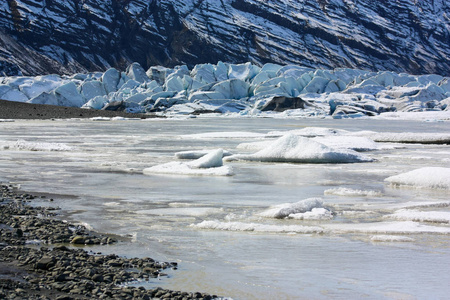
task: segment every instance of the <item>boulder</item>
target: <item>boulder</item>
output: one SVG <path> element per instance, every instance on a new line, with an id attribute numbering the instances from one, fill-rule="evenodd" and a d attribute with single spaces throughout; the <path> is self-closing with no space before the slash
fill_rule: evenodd
<path id="1" fill-rule="evenodd" d="M 299 97 L 294 97 L 276 96 L 278 97 L 274 97 L 261 108 L 261 111 L 271 111 L 282 112 L 289 109 L 304 109 L 306 105 L 310 105 L 310 103 L 304 100 Z"/>

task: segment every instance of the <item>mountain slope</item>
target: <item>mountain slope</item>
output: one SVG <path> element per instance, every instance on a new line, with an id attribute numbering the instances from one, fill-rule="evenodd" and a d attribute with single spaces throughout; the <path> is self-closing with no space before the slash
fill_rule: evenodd
<path id="1" fill-rule="evenodd" d="M 281 0 L 196 0 L 190 1 L 152 0 L 6 0 L 0 3 L 0 74 L 13 75 L 20 72 L 24 75 L 34 75 L 48 73 L 68 73 L 103 70 L 112 67 L 123 69 L 132 62 L 136 61 L 146 68 L 153 65 L 173 66 L 182 64 L 215 63 L 220 60 L 233 63 L 248 61 L 257 64 L 271 62 L 281 64 L 299 64 L 303 66 L 329 68 L 343 67 L 373 70 L 388 70 L 415 74 L 434 73 L 446 76 L 450 75 L 450 4 L 445 0 L 400 0 L 396 1 L 346 0 L 321 0 L 303 1 Z"/>

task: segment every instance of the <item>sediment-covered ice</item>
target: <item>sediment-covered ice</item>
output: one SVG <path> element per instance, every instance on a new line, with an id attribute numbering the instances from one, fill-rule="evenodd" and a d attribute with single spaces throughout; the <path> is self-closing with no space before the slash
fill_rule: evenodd
<path id="1" fill-rule="evenodd" d="M 218 149 L 205 155 L 200 158 L 193 161 L 185 162 L 176 162 L 176 161 L 154 166 L 143 170 L 143 173 L 147 175 L 156 174 L 190 175 L 217 176 L 230 176 L 234 174 L 231 166 L 224 166 L 222 158 L 223 158 L 223 149 Z"/>
<path id="2" fill-rule="evenodd" d="M 14 142 L 10 142 L 0 141 L 0 150 L 13 150 L 36 151 L 70 151 L 73 149 L 72 147 L 62 143 L 35 142 L 33 142 L 22 140 L 18 140 Z"/>
<path id="3" fill-rule="evenodd" d="M 280 204 L 273 206 L 266 210 L 258 214 L 260 216 L 270 218 L 276 218 L 280 219 L 288 217 L 293 214 L 296 214 L 308 212 L 315 208 L 323 208 L 323 203 L 322 199 L 318 198 L 309 198 L 293 203 L 286 203 Z"/>
<path id="4" fill-rule="evenodd" d="M 239 160 L 269 162 L 313 163 L 344 163 L 367 162 L 374 161 L 369 157 L 365 156 L 351 150 L 341 149 L 334 149 L 313 140 L 291 134 L 288 134 L 267 145 L 267 147 L 253 154 L 247 155 L 246 154 L 232 155 L 224 159 L 228 161 Z"/>
<path id="5" fill-rule="evenodd" d="M 450 223 L 450 212 L 440 211 L 422 211 L 406 209 L 401 209 L 389 215 L 386 215 L 385 218 L 390 219 L 402 221 L 430 222 L 437 223 Z"/>
<path id="6" fill-rule="evenodd" d="M 383 195 L 380 191 L 368 190 L 357 190 L 349 188 L 344 187 L 340 187 L 338 188 L 328 189 L 324 191 L 324 195 L 329 195 L 344 196 L 349 197 L 347 196 L 356 197 L 379 197 Z"/>
<path id="7" fill-rule="evenodd" d="M 419 188 L 444 189 L 450 189 L 450 168 L 436 167 L 425 167 L 408 172 L 386 178 L 385 181 L 397 186 L 409 186 Z"/>
<path id="8" fill-rule="evenodd" d="M 196 224 L 191 225 L 192 228 L 201 229 L 206 229 L 226 231 L 249 231 L 253 232 L 274 233 L 293 233 L 306 234 L 323 233 L 323 228 L 316 226 L 289 225 L 280 225 L 262 224 L 256 223 L 234 222 L 208 221 L 203 221 L 203 222 Z"/>

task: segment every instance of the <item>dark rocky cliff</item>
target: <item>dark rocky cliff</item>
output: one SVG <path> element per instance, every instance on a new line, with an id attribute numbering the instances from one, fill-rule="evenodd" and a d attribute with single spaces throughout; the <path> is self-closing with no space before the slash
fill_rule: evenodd
<path id="1" fill-rule="evenodd" d="M 374 70 L 387 70 L 417 74 L 433 73 L 450 76 L 450 4 L 445 0 L 400 0 L 396 1 L 348 0 L 279 1 L 247 0 L 196 0 L 190 1 L 150 0 L 5 0 L 0 3 L 0 74 L 13 75 L 20 73 L 27 75 L 54 73 L 69 73 L 102 70 L 112 67 L 123 69 L 132 62 L 139 62 L 144 68 L 154 65 L 172 66 L 183 64 L 192 65 L 206 62 L 215 63 L 220 60 L 233 63 L 249 61 L 258 64 L 270 62 L 282 64 L 298 64 L 311 67 L 331 68 L 344 67 Z"/>

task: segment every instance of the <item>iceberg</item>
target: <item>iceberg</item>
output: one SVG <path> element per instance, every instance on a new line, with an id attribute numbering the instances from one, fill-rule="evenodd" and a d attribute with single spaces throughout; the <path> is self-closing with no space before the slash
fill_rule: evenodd
<path id="1" fill-rule="evenodd" d="M 334 149 L 313 140 L 304 137 L 300 137 L 292 134 L 288 134 L 270 143 L 266 148 L 265 148 L 253 154 L 248 155 L 244 154 L 233 155 L 225 158 L 226 161 L 246 160 L 249 161 L 274 162 L 307 163 L 343 163 L 370 162 L 375 161 L 371 158 L 360 154 L 352 150 Z"/>
<path id="2" fill-rule="evenodd" d="M 450 189 L 450 168 L 436 167 L 426 167 L 386 178 L 385 181 L 386 181 L 396 186 L 409 186 L 417 188 L 445 189 L 447 190 Z"/>

